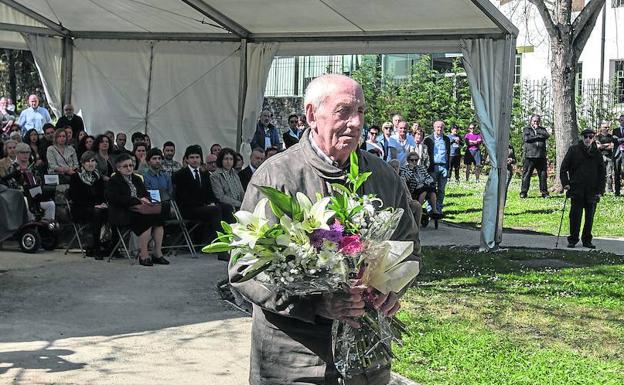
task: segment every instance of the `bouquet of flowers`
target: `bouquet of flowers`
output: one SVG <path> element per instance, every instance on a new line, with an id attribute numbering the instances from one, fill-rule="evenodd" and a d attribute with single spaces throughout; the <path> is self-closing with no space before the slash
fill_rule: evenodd
<path id="1" fill-rule="evenodd" d="M 413 241 L 389 241 L 403 214 L 403 209 L 384 208 L 381 200 L 372 194 L 359 196 L 357 191 L 372 173 L 359 173 L 357 154 L 351 153 L 350 168 L 345 185 L 334 183 L 332 197 L 317 196 L 314 203 L 302 193 L 292 196 L 271 187 L 257 186 L 266 197 L 258 202 L 253 212 L 239 211 L 234 214 L 238 222 L 232 224 L 222 223 L 223 230 L 214 242 L 202 250 L 207 253 L 230 251 L 232 261 L 243 266 L 241 282 L 254 278 L 276 291 L 287 295 L 300 296 L 333 293 L 358 285 L 367 287 L 365 295 L 366 311 L 359 321 L 361 328 L 354 328 L 342 321 L 334 321 L 332 328 L 334 363 L 338 371 L 345 377 L 363 370 L 388 365 L 392 357 L 391 342 L 398 342 L 405 329 L 398 319 L 387 317 L 371 305 L 380 293 L 399 292 L 415 278 L 419 271 L 419 262 L 403 260 L 413 252 Z M 277 220 L 270 220 L 266 217 L 267 203 Z"/>

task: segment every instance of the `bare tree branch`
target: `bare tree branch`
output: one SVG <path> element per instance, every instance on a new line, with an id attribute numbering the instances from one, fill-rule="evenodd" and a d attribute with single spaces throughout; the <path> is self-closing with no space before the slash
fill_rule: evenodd
<path id="1" fill-rule="evenodd" d="M 551 39 L 559 39 L 559 30 L 553 21 L 550 11 L 548 9 L 546 4 L 544 0 L 527 0 L 531 3 L 536 7 L 543 21 L 547 31 Z"/>
<path id="2" fill-rule="evenodd" d="M 598 14 L 602 8 L 605 3 L 605 0 L 591 0 L 581 11 L 579 15 L 575 19 L 572 25 L 573 33 L 573 42 L 575 42 L 579 36 L 585 29 L 585 27 L 592 18 L 594 21 L 590 23 L 591 27 L 589 30 L 590 33 L 594 25 Z M 585 43 L 584 41 L 583 47 Z"/>
<path id="3" fill-rule="evenodd" d="M 586 43 L 590 36 L 594 28 L 596 22 L 599 15 L 598 11 L 591 13 L 582 26 L 580 30 L 574 29 L 574 40 L 572 41 L 572 45 L 574 52 L 575 57 L 577 60 L 580 56 L 584 48 Z M 591 5 L 594 1 L 601 2 L 596 0 L 592 0 L 590 3 Z M 584 10 L 588 8 L 586 7 Z"/>

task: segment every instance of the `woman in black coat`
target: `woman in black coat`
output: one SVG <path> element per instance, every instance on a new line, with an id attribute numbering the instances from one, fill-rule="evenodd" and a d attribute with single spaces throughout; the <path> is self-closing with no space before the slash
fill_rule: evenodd
<path id="1" fill-rule="evenodd" d="M 143 214 L 135 210 L 143 205 L 150 205 L 149 195 L 141 178 L 134 173 L 134 162 L 132 156 L 124 153 L 118 156 L 115 162 L 117 172 L 110 177 L 106 191 L 106 195 L 110 208 L 110 216 L 112 224 L 128 222 L 132 231 L 139 236 L 139 252 L 138 256 L 140 264 L 144 266 L 151 266 L 155 263 L 160 264 L 170 263 L 163 257 L 161 248 L 164 232 L 162 214 Z M 148 243 L 152 234 L 155 242 L 154 255 L 151 259 L 148 250 Z"/>
<path id="2" fill-rule="evenodd" d="M 105 202 L 104 189 L 104 184 L 102 179 L 96 169 L 95 153 L 91 151 L 85 151 L 80 158 L 80 171 L 71 175 L 68 196 L 70 201 L 71 217 L 72 221 L 80 223 L 92 223 L 92 229 L 93 243 L 91 247 L 86 250 L 87 256 L 93 256 L 98 260 L 102 260 L 105 252 L 101 247 L 100 240 L 100 234 L 102 226 L 105 222 L 107 217 L 107 206 Z"/>

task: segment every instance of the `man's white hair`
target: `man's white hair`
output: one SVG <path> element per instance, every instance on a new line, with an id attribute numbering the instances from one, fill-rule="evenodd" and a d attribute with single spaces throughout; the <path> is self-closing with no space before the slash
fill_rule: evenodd
<path id="1" fill-rule="evenodd" d="M 325 74 L 327 75 L 322 75 L 312 80 L 307 87 L 304 96 L 304 107 L 310 104 L 316 109 L 318 109 L 333 90 L 338 80 L 339 81 L 349 80 L 353 82 L 356 81 L 347 76 L 339 74 Z"/>

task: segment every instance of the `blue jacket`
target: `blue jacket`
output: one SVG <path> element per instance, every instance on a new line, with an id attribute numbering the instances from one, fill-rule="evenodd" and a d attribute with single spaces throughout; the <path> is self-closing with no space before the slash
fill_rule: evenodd
<path id="1" fill-rule="evenodd" d="M 255 133 L 250 143 L 252 149 L 258 147 L 262 148 L 266 150 L 265 143 L 265 130 L 263 125 L 259 122 L 258 122 Z M 280 134 L 277 128 L 271 124 L 268 125 L 269 130 L 268 134 L 270 135 L 271 142 L 271 146 L 281 150 Z"/>

